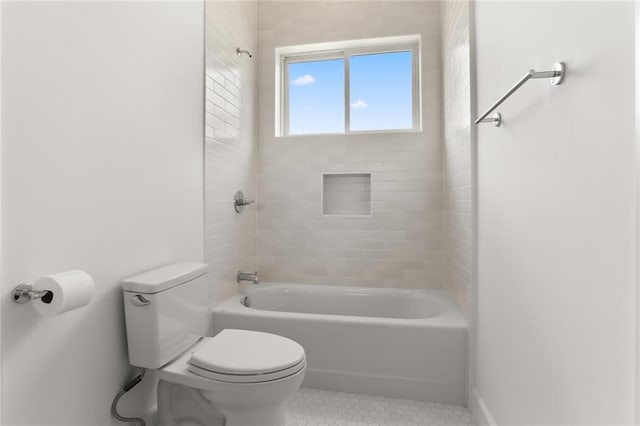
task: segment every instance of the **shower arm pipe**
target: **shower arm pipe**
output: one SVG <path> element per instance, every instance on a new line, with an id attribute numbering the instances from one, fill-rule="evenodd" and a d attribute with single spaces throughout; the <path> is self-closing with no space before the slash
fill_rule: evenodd
<path id="1" fill-rule="evenodd" d="M 250 51 L 242 49 L 241 49 L 238 47 L 236 47 L 236 53 L 238 57 L 242 56 L 244 54 L 251 58 L 253 57 L 253 55 Z"/>
<path id="2" fill-rule="evenodd" d="M 551 85 L 559 85 L 563 80 L 565 73 L 565 66 L 563 62 L 558 62 L 553 65 L 552 70 L 548 71 L 540 71 L 530 70 L 512 87 L 502 96 L 483 114 L 475 121 L 475 124 L 492 121 L 494 120 L 482 121 L 489 115 L 530 79 L 536 79 L 547 78 L 551 79 Z"/>

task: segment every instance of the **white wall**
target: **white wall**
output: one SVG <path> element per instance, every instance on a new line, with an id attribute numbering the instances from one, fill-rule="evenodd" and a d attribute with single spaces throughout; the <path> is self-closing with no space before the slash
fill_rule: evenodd
<path id="1" fill-rule="evenodd" d="M 634 95 L 634 4 L 622 2 L 477 2 L 476 7 L 477 72 L 478 110 L 484 110 L 529 69 L 546 70 L 558 59 L 567 62 L 568 72 L 564 85 L 554 87 L 544 80 L 531 80 L 499 109 L 504 117 L 504 127 L 480 126 L 478 132 L 478 339 L 477 390 L 498 424 L 630 424 L 634 421 L 635 305 L 635 260 Z"/>
<path id="2" fill-rule="evenodd" d="M 259 41 L 259 188 L 258 249 L 259 269 L 265 281 L 410 288 L 442 288 L 442 154 L 441 131 L 440 30 L 439 3 L 426 1 L 321 1 L 315 2 L 265 1 L 259 3 L 258 35 Z M 412 34 L 422 34 L 422 67 L 423 131 L 418 133 L 399 133 L 274 137 L 275 47 Z M 372 217 L 321 216 L 322 172 L 339 173 L 371 173 Z"/>
<path id="3" fill-rule="evenodd" d="M 635 79 L 635 97 L 636 103 L 635 107 L 636 117 L 636 130 L 635 128 L 636 148 L 636 355 L 636 424 L 640 424 L 640 272 L 640 173 L 640 4 L 635 2 Z"/>
<path id="4" fill-rule="evenodd" d="M 133 372 L 128 363 L 120 282 L 124 277 L 174 261 L 203 261 L 203 200 L 204 8 L 201 2 L 90 2 L 3 3 L 2 16 L 2 189 L 2 263 L 4 271 L 1 293 L 6 296 L 17 283 L 33 280 L 42 275 L 77 268 L 85 270 L 95 278 L 96 291 L 91 305 L 47 320 L 36 315 L 31 307 L 4 301 L 2 308 L 3 391 L 3 424 L 64 425 L 114 425 L 109 412 L 111 399 Z M 148 385 L 128 396 L 122 412 L 143 415 L 153 394 L 153 380 L 145 380 Z"/>
<path id="5" fill-rule="evenodd" d="M 635 25 L 636 29 L 635 36 L 636 48 L 635 52 L 636 102 L 636 131 L 635 135 L 636 149 L 636 424 L 640 424 L 640 272 L 640 171 L 640 4 L 634 1 L 635 7 Z"/>
<path id="6" fill-rule="evenodd" d="M 472 56 L 472 3 L 465 1 L 441 1 L 443 104 L 443 129 L 444 133 L 443 148 L 444 252 L 444 288 L 457 305 L 468 325 L 467 384 L 469 391 L 475 384 L 476 313 L 477 307 L 476 262 L 477 226 L 476 146 L 475 141 L 476 129 L 472 118 L 475 113 L 474 94 L 471 83 L 474 78 Z"/>
<path id="7" fill-rule="evenodd" d="M 472 139 L 471 101 L 470 88 L 471 82 L 470 65 L 470 4 L 466 1 L 443 1 L 441 5 L 443 102 L 443 132 L 444 136 L 443 175 L 444 225 L 444 287 L 455 302 L 469 323 L 473 278 L 473 242 L 474 233 L 472 216 L 473 182 Z"/>
<path id="8" fill-rule="evenodd" d="M 257 85 L 256 81 L 257 69 L 257 3 L 253 1 L 207 1 L 206 6 L 206 85 L 206 148 L 205 152 L 206 210 L 206 258 L 210 268 L 211 303 L 216 304 L 236 293 L 238 288 L 235 278 L 237 270 L 252 272 L 257 269 L 256 232 L 256 204 L 246 207 L 240 215 L 233 209 L 233 198 L 236 190 L 242 190 L 247 198 L 253 200 L 257 199 L 257 148 L 256 143 L 257 115 Z M 236 53 L 236 47 L 253 52 L 253 59 L 245 55 L 239 57 Z"/>
<path id="9" fill-rule="evenodd" d="M 0 112 L 0 283 L 6 282 L 4 266 L 3 246 L 2 242 L 3 234 L 2 205 L 2 142 L 2 115 Z M 4 383 L 2 373 L 3 354 L 2 347 L 2 308 L 8 295 L 4 292 L 0 292 L 0 383 Z M 0 5 L 0 101 L 2 98 L 2 43 L 3 38 L 2 33 L 2 11 L 3 7 L 1 2 Z M 2 386 L 0 386 L 0 424 L 2 423 L 3 415 L 2 405 L 3 395 Z"/>

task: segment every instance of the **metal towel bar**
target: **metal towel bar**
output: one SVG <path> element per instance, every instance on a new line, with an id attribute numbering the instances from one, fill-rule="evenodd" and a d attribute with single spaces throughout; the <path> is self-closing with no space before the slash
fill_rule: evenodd
<path id="1" fill-rule="evenodd" d="M 483 114 L 475 121 L 475 125 L 484 122 L 493 122 L 496 127 L 499 127 L 501 123 L 501 117 L 498 112 L 492 119 L 485 119 L 491 113 L 530 79 L 549 78 L 552 85 L 558 85 L 562 83 L 565 75 L 565 64 L 562 62 L 555 63 L 550 71 L 540 71 L 530 70 L 512 87 L 501 97 Z"/>

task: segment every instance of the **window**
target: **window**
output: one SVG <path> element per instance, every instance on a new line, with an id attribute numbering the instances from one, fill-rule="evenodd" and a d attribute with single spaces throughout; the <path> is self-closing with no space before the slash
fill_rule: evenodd
<path id="1" fill-rule="evenodd" d="M 275 50 L 278 58 L 276 101 L 276 122 L 277 136 L 316 134 L 354 133 L 389 131 L 420 131 L 418 60 L 419 36 L 408 36 L 337 43 L 330 43 L 282 48 Z"/>
<path id="2" fill-rule="evenodd" d="M 344 59 L 326 59 L 310 61 L 288 62 L 288 74 L 290 78 L 288 93 L 288 112 L 289 134 L 337 133 L 344 132 L 345 125 L 344 114 L 344 89 L 345 85 L 344 64 Z"/>

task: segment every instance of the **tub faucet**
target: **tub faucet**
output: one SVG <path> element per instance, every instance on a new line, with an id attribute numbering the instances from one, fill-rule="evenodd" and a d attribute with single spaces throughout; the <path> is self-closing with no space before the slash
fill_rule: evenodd
<path id="1" fill-rule="evenodd" d="M 236 279 L 239 284 L 242 281 L 246 281 L 251 282 L 256 285 L 260 283 L 259 279 L 258 274 L 257 272 L 249 273 L 238 271 L 236 275 Z"/>

